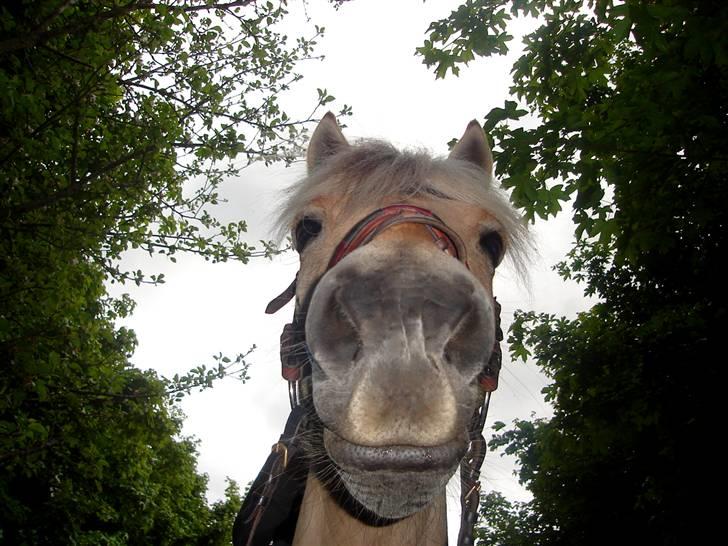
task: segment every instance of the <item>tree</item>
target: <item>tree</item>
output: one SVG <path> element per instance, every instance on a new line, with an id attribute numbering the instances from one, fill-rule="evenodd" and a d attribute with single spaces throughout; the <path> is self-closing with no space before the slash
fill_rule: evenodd
<path id="1" fill-rule="evenodd" d="M 517 313 L 509 338 L 513 357 L 533 357 L 553 382 L 544 392 L 556 409 L 553 419 L 518 423 L 491 442 L 519 456 L 521 479 L 535 495 L 530 507 L 549 534 L 538 536 L 534 527 L 522 530 L 536 544 L 694 544 L 719 526 L 717 507 L 707 494 L 713 487 L 712 441 L 720 429 L 720 338 L 727 324 L 721 265 L 726 249 L 727 152 L 725 147 L 728 113 L 728 7 L 724 2 L 677 0 L 576 1 L 526 0 L 468 0 L 444 19 L 433 23 L 419 53 L 441 78 L 477 57 L 507 52 L 507 24 L 513 17 L 539 16 L 541 25 L 524 39 L 525 51 L 513 66 L 512 96 L 485 116 L 485 126 L 495 141 L 496 171 L 528 218 L 554 216 L 571 199 L 575 229 L 575 246 L 558 269 L 563 277 L 582 281 L 586 293 L 599 297 L 599 303 L 573 320 L 529 312 Z"/>
<path id="2" fill-rule="evenodd" d="M 479 513 L 479 524 L 475 530 L 475 538 L 478 544 L 485 544 L 495 546 L 536 546 L 549 543 L 551 529 L 546 526 L 542 526 L 539 520 L 539 514 L 534 512 L 532 506 L 528 503 L 508 501 L 501 493 L 491 491 L 485 494 L 481 501 Z"/>
<path id="3" fill-rule="evenodd" d="M 206 478 L 197 473 L 195 443 L 179 435 L 182 416 L 174 400 L 227 374 L 246 379 L 246 352 L 233 357 L 217 355 L 214 367 L 201 366 L 171 380 L 135 368 L 128 362 L 136 343 L 133 332 L 114 324 L 134 309 L 129 297 L 110 298 L 105 287 L 107 282 L 163 283 L 163 277 L 119 268 L 120 253 L 135 247 L 175 259 L 175 252 L 196 253 L 212 261 L 246 260 L 275 251 L 270 245 L 257 249 L 244 243 L 245 222 L 222 225 L 211 214 L 220 181 L 252 161 L 289 161 L 298 154 L 307 119 L 293 120 L 279 107 L 278 96 L 301 77 L 293 71 L 297 62 L 311 58 L 319 27 L 310 38 L 288 39 L 275 29 L 286 14 L 285 2 L 141 0 L 11 2 L 0 5 L 0 357 L 0 541 L 15 544 L 224 544 L 230 539 L 219 527 L 230 522 L 230 506 L 240 501 L 233 483 L 226 503 L 209 508 L 205 499 Z M 311 109 L 334 99 L 321 89 Z"/>

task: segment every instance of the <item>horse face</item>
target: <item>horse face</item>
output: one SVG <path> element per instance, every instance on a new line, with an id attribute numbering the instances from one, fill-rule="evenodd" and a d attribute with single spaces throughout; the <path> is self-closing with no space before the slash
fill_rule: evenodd
<path id="1" fill-rule="evenodd" d="M 469 444 L 468 426 L 483 397 L 476 377 L 489 360 L 495 341 L 495 320 L 491 284 L 494 268 L 500 257 L 482 249 L 483 231 L 498 234 L 499 223 L 486 211 L 467 203 L 424 195 L 389 195 L 372 204 L 342 205 L 341 195 L 318 195 L 300 217 L 309 222 L 308 233 L 298 233 L 302 262 L 298 286 L 298 301 L 308 301 L 305 335 L 312 360 L 313 405 L 323 427 L 317 455 L 323 450 L 332 470 L 354 500 L 381 518 L 398 519 L 418 512 L 436 496 L 454 473 Z M 329 269 L 326 265 L 336 246 L 357 221 L 370 213 L 372 209 L 404 201 L 433 211 L 464 241 L 468 264 L 440 250 L 426 224 L 400 223 L 381 232 L 374 239 L 349 254 Z M 338 148 L 348 146 L 332 118 L 324 119 L 314 135 L 309 150 L 309 168 L 314 169 Z M 481 128 L 470 126 L 453 152 L 490 169 L 490 156 Z"/>

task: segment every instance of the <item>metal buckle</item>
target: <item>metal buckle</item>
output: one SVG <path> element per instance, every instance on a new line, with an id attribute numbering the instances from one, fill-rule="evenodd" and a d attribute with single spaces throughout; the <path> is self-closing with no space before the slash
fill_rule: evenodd
<path id="1" fill-rule="evenodd" d="M 293 409 L 301 404 L 300 380 L 295 380 L 293 381 L 289 380 L 288 383 L 289 397 L 289 401 L 292 409 Z"/>
<path id="2" fill-rule="evenodd" d="M 283 456 L 283 470 L 285 470 L 287 466 L 288 462 L 288 448 L 283 442 L 278 442 L 272 446 L 272 451 L 278 454 Z"/>

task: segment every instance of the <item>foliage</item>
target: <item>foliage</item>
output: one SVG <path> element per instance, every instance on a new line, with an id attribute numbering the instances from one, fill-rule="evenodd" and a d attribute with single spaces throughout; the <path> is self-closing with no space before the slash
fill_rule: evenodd
<path id="1" fill-rule="evenodd" d="M 177 252 L 195 253 L 213 261 L 240 260 L 276 251 L 265 243 L 260 251 L 244 242 L 245 222 L 222 224 L 211 214 L 220 181 L 252 161 L 289 161 L 299 153 L 307 119 L 293 120 L 278 105 L 278 95 L 299 79 L 293 65 L 311 57 L 319 27 L 312 37 L 290 40 L 275 29 L 286 14 L 285 2 L 136 0 L 70 2 L 64 0 L 12 1 L 0 5 L 0 338 L 0 542 L 16 544 L 225 544 L 230 538 L 219 526 L 228 525 L 240 495 L 231 483 L 226 504 L 206 506 L 206 478 L 195 471 L 195 443 L 180 436 L 181 415 L 174 401 L 226 374 L 246 379 L 246 352 L 230 357 L 217 354 L 215 363 L 169 379 L 136 369 L 128 362 L 137 342 L 132 331 L 114 325 L 134 309 L 130 297 L 110 298 L 105 282 L 163 283 L 163 277 L 119 268 L 121 252 L 134 248 L 175 258 Z M 323 89 L 311 104 L 325 104 L 333 98 Z"/>
<path id="2" fill-rule="evenodd" d="M 243 498 L 237 484 L 228 478 L 228 484 L 226 488 L 224 499 L 214 503 L 211 508 L 211 517 L 208 525 L 202 536 L 198 541 L 198 544 L 208 546 L 226 545 L 230 543 L 231 531 L 233 527 L 234 521 L 243 502 Z"/>
<path id="3" fill-rule="evenodd" d="M 418 51 L 440 78 L 479 55 L 504 54 L 508 40 L 507 23 L 516 17 L 538 16 L 540 26 L 524 38 L 525 51 L 513 66 L 512 97 L 486 115 L 484 125 L 495 141 L 496 171 L 528 218 L 552 217 L 570 200 L 573 210 L 576 243 L 558 270 L 563 277 L 577 280 L 601 302 L 572 320 L 527 312 L 517 314 L 509 339 L 513 357 L 533 357 L 553 382 L 544 392 L 556 409 L 550 421 L 521 421 L 491 442 L 519 456 L 521 479 L 535 495 L 530 507 L 550 533 L 537 539 L 537 529 L 522 529 L 535 543 L 582 544 L 624 543 L 663 544 L 696 543 L 718 526 L 717 507 L 705 496 L 711 486 L 709 439 L 720 429 L 720 337 L 727 324 L 721 265 L 726 246 L 725 222 L 728 110 L 728 5 L 719 1 L 660 0 L 594 1 L 512 0 L 468 0 L 447 18 L 431 24 L 429 38 Z"/>
<path id="4" fill-rule="evenodd" d="M 547 540 L 549 529 L 540 527 L 539 516 L 528 503 L 510 501 L 497 492 L 488 492 L 482 499 L 479 514 L 481 525 L 475 529 L 475 537 L 477 544 L 493 546 L 537 546 L 548 543 Z"/>

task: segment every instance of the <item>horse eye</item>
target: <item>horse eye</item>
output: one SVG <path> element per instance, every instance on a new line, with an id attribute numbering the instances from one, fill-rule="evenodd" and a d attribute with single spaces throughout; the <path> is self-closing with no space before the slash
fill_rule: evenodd
<path id="1" fill-rule="evenodd" d="M 298 252 L 302 252 L 309 242 L 315 238 L 321 231 L 323 225 L 317 218 L 305 217 L 296 225 L 294 232 L 294 244 L 295 248 Z"/>
<path id="2" fill-rule="evenodd" d="M 480 245 L 482 250 L 488 254 L 495 268 L 502 260 L 504 252 L 504 244 L 502 238 L 498 232 L 492 231 L 493 232 L 484 233 L 480 239 Z"/>

